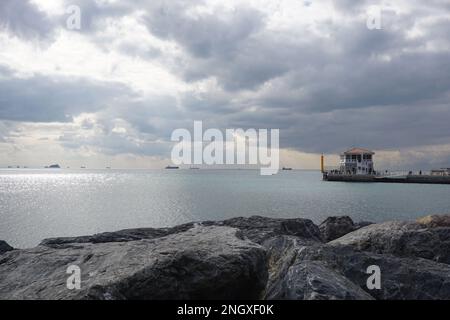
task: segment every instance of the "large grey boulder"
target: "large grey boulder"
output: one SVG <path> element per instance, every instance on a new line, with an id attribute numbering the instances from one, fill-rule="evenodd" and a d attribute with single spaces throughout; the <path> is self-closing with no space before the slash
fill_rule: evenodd
<path id="1" fill-rule="evenodd" d="M 266 241 L 264 245 L 267 249 L 269 253 L 269 280 L 266 288 L 265 299 L 310 300 L 369 300 L 374 299 L 357 285 L 349 280 L 342 274 L 328 266 L 325 262 L 318 260 L 302 259 L 298 259 L 300 252 L 312 246 L 316 246 L 319 244 L 289 236 L 280 236 Z"/>
<path id="2" fill-rule="evenodd" d="M 0 240 L 0 255 L 6 252 L 13 250 L 14 248 L 12 247 L 6 242 L 2 240 Z"/>
<path id="3" fill-rule="evenodd" d="M 347 300 L 352 299 L 450 299 L 450 266 L 419 258 L 401 258 L 386 254 L 378 254 L 371 252 L 361 252 L 349 246 L 343 246 L 314 243 L 306 243 L 290 237 L 283 236 L 276 239 L 271 239 L 264 244 L 270 252 L 283 252 L 270 258 L 269 279 L 265 295 L 267 299 L 343 299 Z M 367 273 L 368 267 L 373 265 L 378 266 L 381 272 L 381 289 L 370 290 L 367 286 L 367 280 L 371 274 Z"/>
<path id="4" fill-rule="evenodd" d="M 370 252 L 365 252 L 355 251 L 352 247 L 338 246 L 323 245 L 306 247 L 298 253 L 295 264 L 304 264 L 309 261 L 316 261 L 324 264 L 329 268 L 342 275 L 350 281 L 364 290 L 376 299 L 385 300 L 423 300 L 427 299 L 436 300 L 446 300 L 450 299 L 450 266 L 446 264 L 438 263 L 426 259 L 418 258 L 401 258 L 386 254 L 378 254 Z M 381 273 L 381 289 L 374 289 L 370 290 L 367 286 L 367 281 L 370 274 L 367 273 L 367 268 L 374 265 L 379 266 Z"/>
<path id="5" fill-rule="evenodd" d="M 273 298 L 312 300 L 374 300 L 371 296 L 362 289 L 340 273 L 327 266 L 326 263 L 319 261 L 306 261 L 296 264 L 290 267 L 284 278 L 285 287 L 283 292 L 283 296 Z"/>
<path id="6" fill-rule="evenodd" d="M 357 250 L 366 251 L 383 254 L 392 254 L 401 257 L 419 257 L 443 263 L 450 264 L 450 227 L 428 227 L 423 224 L 412 222 L 387 222 L 383 223 L 370 225 L 353 232 L 347 234 L 333 241 L 329 242 L 330 245 L 351 246 Z"/>
<path id="7" fill-rule="evenodd" d="M 39 246 L 33 249 L 16 250 L 3 254 L 0 259 L 0 299 L 243 299 L 256 299 L 260 297 L 267 281 L 266 253 L 260 246 L 243 238 L 242 233 L 234 228 L 215 226 L 196 226 L 184 231 L 157 238 L 120 242 L 108 242 L 94 243 L 88 242 L 74 243 L 53 241 L 53 246 Z M 70 265 L 80 266 L 81 272 L 81 290 L 70 290 L 65 286 L 69 275 L 65 272 Z"/>

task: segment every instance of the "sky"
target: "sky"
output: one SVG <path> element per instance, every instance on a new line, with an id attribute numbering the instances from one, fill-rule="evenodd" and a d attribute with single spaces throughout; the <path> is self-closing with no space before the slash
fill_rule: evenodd
<path id="1" fill-rule="evenodd" d="M 426 169 L 450 166 L 450 0 L 398 0 L 394 1 L 310 0 L 226 0 L 127 0 L 0 0 L 0 165 L 42 166 L 57 163 L 67 166 L 134 168 L 157 168 L 170 163 L 171 133 L 178 128 L 192 128 L 194 120 L 202 120 L 205 128 L 268 128 L 280 129 L 281 165 L 307 169 L 318 168 L 320 154 L 325 153 L 327 165 L 335 165 L 338 153 L 355 146 L 376 150 L 375 167 L 398 169 Z M 80 9 L 80 29 L 70 24 L 74 7 Z M 367 26 L 374 19 L 379 23 L 376 28 Z"/>

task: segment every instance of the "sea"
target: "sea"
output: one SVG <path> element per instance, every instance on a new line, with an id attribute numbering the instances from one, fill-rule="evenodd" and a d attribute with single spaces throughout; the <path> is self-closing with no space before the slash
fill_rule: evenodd
<path id="1" fill-rule="evenodd" d="M 0 239 L 17 248 L 33 247 L 45 238 L 69 236 L 78 236 L 130 228 L 155 227 L 167 227 L 193 221 L 220 220 L 241 216 L 247 217 L 257 215 L 278 218 L 307 218 L 318 224 L 329 216 L 349 215 L 354 221 L 366 221 L 379 222 L 391 220 L 413 220 L 424 215 L 450 213 L 450 185 L 395 184 L 328 182 L 322 181 L 321 172 L 300 170 L 284 171 L 272 176 L 261 176 L 259 170 L 210 170 L 115 170 L 1 169 L 0 174 Z"/>

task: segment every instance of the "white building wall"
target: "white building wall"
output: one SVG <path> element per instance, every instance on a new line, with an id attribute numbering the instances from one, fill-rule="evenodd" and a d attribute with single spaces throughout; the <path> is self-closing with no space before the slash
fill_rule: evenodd
<path id="1" fill-rule="evenodd" d="M 341 156 L 340 164 L 342 172 L 342 170 L 346 171 L 350 170 L 351 173 L 353 173 L 353 168 L 355 168 L 356 172 L 356 174 L 367 174 L 371 171 L 373 171 L 373 159 L 370 160 L 364 159 L 363 160 L 364 156 L 362 153 L 361 157 L 361 161 L 358 161 L 358 159 L 352 159 L 351 155 L 349 160 L 345 155 Z"/>

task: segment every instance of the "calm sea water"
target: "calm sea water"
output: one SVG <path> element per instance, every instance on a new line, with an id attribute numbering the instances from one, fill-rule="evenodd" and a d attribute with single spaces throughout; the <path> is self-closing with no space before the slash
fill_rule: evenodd
<path id="1" fill-rule="evenodd" d="M 86 170 L 80 171 L 58 170 L 0 170 L 0 238 L 19 248 L 34 246 L 44 238 L 62 236 L 76 236 L 136 227 L 158 227 L 171 226 L 192 221 L 209 220 L 220 220 L 238 216 L 258 215 L 288 218 L 297 217 L 308 218 L 317 223 L 332 215 L 350 215 L 355 221 L 368 220 L 376 222 L 390 220 L 413 219 L 426 214 L 450 213 L 450 185 L 385 184 L 322 182 L 320 172 L 310 171 L 286 171 L 273 176 L 260 176 L 258 170 L 127 170 Z"/>

